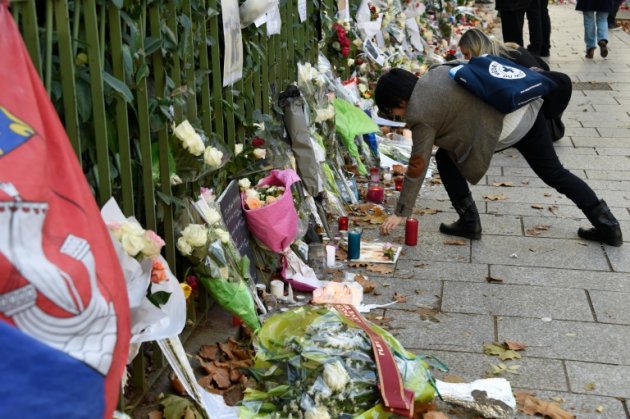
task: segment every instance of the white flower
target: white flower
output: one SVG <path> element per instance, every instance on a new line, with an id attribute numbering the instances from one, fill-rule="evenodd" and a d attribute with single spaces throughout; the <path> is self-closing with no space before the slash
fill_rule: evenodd
<path id="1" fill-rule="evenodd" d="M 198 224 L 189 224 L 182 232 L 182 237 L 193 247 L 201 247 L 207 243 L 207 237 L 208 233 L 207 228 L 202 225 Z"/>
<path id="2" fill-rule="evenodd" d="M 266 156 L 266 149 L 259 148 L 255 148 L 253 151 L 253 154 L 256 159 L 264 159 Z"/>
<path id="3" fill-rule="evenodd" d="M 231 237 L 229 233 L 225 230 L 218 228 L 214 230 L 214 234 L 220 239 L 222 243 L 227 244 L 230 240 Z"/>
<path id="4" fill-rule="evenodd" d="M 189 256 L 192 252 L 192 248 L 188 242 L 185 237 L 180 237 L 177 242 L 177 247 L 181 254 L 185 256 Z"/>
<path id="5" fill-rule="evenodd" d="M 175 186 L 183 183 L 182 179 L 176 174 L 172 174 L 170 178 L 170 184 L 173 186 Z"/>
<path id="6" fill-rule="evenodd" d="M 121 236 L 128 235 L 136 236 L 140 236 L 144 235 L 145 230 L 136 222 L 134 222 L 126 221 L 121 224 L 120 228 L 120 232 Z"/>
<path id="7" fill-rule="evenodd" d="M 241 191 L 244 191 L 250 188 L 251 186 L 251 181 L 247 178 L 243 178 L 238 181 L 238 184 Z"/>
<path id="8" fill-rule="evenodd" d="M 244 145 L 241 143 L 237 143 L 239 144 L 235 144 L 235 146 L 234 155 L 237 156 L 242 153 Z"/>
<path id="9" fill-rule="evenodd" d="M 222 161 L 223 156 L 223 152 L 214 147 L 210 146 L 205 149 L 204 156 L 204 160 L 207 165 L 213 167 L 219 167 Z"/>
<path id="10" fill-rule="evenodd" d="M 196 156 L 201 155 L 204 151 L 204 144 L 201 136 L 197 133 L 189 122 L 186 120 L 181 123 L 174 129 L 174 133 L 177 138 L 181 141 L 184 148 L 188 150 L 192 154 Z"/>
<path id="11" fill-rule="evenodd" d="M 212 208 L 207 208 L 204 212 L 204 219 L 205 217 L 207 223 L 211 226 L 215 224 L 221 220 L 222 218 L 218 211 L 216 209 Z"/>
<path id="12" fill-rule="evenodd" d="M 330 419 L 331 417 L 327 410 L 324 406 L 320 406 L 312 408 L 304 413 L 304 419 Z"/>
<path id="13" fill-rule="evenodd" d="M 338 391 L 342 391 L 350 379 L 349 375 L 343 365 L 338 361 L 334 361 L 336 362 L 326 364 L 324 367 L 323 378 L 326 384 L 333 392 Z"/>
<path id="14" fill-rule="evenodd" d="M 143 255 L 147 257 L 151 257 L 159 255 L 161 250 L 165 243 L 161 237 L 160 237 L 154 232 L 150 230 L 146 230 L 144 235 L 142 237 L 144 245 L 142 251 Z"/>
<path id="15" fill-rule="evenodd" d="M 326 108 L 321 108 L 316 110 L 315 122 L 320 122 L 328 120 L 334 118 L 335 114 L 334 108 L 332 105 Z"/>
<path id="16" fill-rule="evenodd" d="M 354 65 L 355 60 L 353 59 L 348 59 L 347 61 L 347 65 L 350 66 Z"/>
<path id="17" fill-rule="evenodd" d="M 144 241 L 142 236 L 127 234 L 122 236 L 121 240 L 121 244 L 126 253 L 133 257 L 134 257 L 140 253 L 144 247 Z"/>
<path id="18" fill-rule="evenodd" d="M 257 198 L 259 197 L 259 193 L 254 189 L 246 189 L 245 192 L 246 198 Z"/>
<path id="19" fill-rule="evenodd" d="M 360 39 L 358 38 L 352 41 L 353 45 L 354 45 L 358 48 L 362 48 L 363 44 L 363 41 Z"/>
<path id="20" fill-rule="evenodd" d="M 215 196 L 212 189 L 203 187 L 201 187 L 200 190 L 200 194 L 204 201 L 209 204 L 215 202 Z"/>

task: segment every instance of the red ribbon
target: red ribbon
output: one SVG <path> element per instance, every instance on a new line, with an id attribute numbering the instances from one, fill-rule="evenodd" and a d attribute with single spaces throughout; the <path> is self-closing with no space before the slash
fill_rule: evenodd
<path id="1" fill-rule="evenodd" d="M 410 418 L 413 417 L 415 393 L 411 390 L 404 388 L 402 380 L 392 353 L 384 339 L 378 333 L 374 332 L 359 312 L 352 305 L 340 304 L 334 305 L 340 313 L 367 333 L 371 341 L 378 373 L 379 385 L 378 385 L 384 405 L 389 411 L 398 415 Z"/>

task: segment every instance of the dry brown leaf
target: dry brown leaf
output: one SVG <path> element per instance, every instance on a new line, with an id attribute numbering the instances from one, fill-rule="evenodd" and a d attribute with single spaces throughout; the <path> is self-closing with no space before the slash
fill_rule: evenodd
<path id="1" fill-rule="evenodd" d="M 343 261 L 347 260 L 348 256 L 346 249 L 344 249 L 340 247 L 340 248 L 337 249 L 335 253 L 336 257 L 336 260 Z"/>
<path id="2" fill-rule="evenodd" d="M 416 419 L 422 419 L 424 414 L 431 411 L 435 411 L 437 407 L 436 403 L 433 401 L 429 402 L 415 402 L 414 405 L 414 414 L 413 418 Z"/>
<path id="3" fill-rule="evenodd" d="M 186 390 L 184 386 L 174 372 L 169 373 L 169 380 L 171 385 L 176 392 L 180 395 L 184 395 L 186 394 Z"/>
<path id="4" fill-rule="evenodd" d="M 368 265 L 368 263 L 366 262 L 350 261 L 352 262 L 348 262 L 348 266 L 352 268 L 366 268 Z"/>
<path id="5" fill-rule="evenodd" d="M 364 219 L 366 221 L 370 224 L 374 225 L 379 224 L 379 225 L 383 223 L 388 217 L 388 215 L 384 213 L 377 215 L 376 214 L 372 215 L 366 215 Z"/>
<path id="6" fill-rule="evenodd" d="M 535 225 L 533 228 L 540 231 L 546 231 L 550 229 L 550 225 L 542 224 L 537 224 L 539 225 Z"/>
<path id="7" fill-rule="evenodd" d="M 367 279 L 363 276 L 359 274 L 355 275 L 355 280 L 358 284 L 362 286 L 364 294 L 368 294 L 374 291 L 374 290 L 378 285 L 378 283 Z"/>
<path id="8" fill-rule="evenodd" d="M 394 318 L 390 317 L 384 317 L 379 315 L 371 314 L 373 313 L 369 313 L 364 317 L 368 320 L 374 324 L 380 327 L 386 328 L 390 328 L 390 324 Z"/>
<path id="9" fill-rule="evenodd" d="M 424 268 L 429 265 L 426 263 L 418 263 L 420 264 L 415 264 L 414 267 L 419 268 Z"/>
<path id="10" fill-rule="evenodd" d="M 441 380 L 445 382 L 452 383 L 466 383 L 467 381 L 463 378 L 457 375 L 451 374 L 447 374 L 443 376 Z"/>
<path id="11" fill-rule="evenodd" d="M 414 310 L 415 313 L 419 314 L 422 320 L 428 320 L 434 322 L 439 322 L 439 320 L 436 315 L 440 314 L 438 310 L 433 308 L 419 307 Z"/>
<path id="12" fill-rule="evenodd" d="M 452 239 L 450 240 L 446 240 L 443 242 L 445 245 L 462 246 L 466 245 L 467 243 L 467 241 L 462 239 Z"/>
<path id="13" fill-rule="evenodd" d="M 397 292 L 395 292 L 392 297 L 393 301 L 395 301 L 399 303 L 406 303 L 407 301 L 407 297 Z"/>
<path id="14" fill-rule="evenodd" d="M 423 415 L 423 419 L 449 419 L 449 418 L 445 413 L 438 411 L 432 411 L 428 412 Z"/>
<path id="15" fill-rule="evenodd" d="M 424 215 L 433 215 L 442 212 L 442 210 L 433 208 L 422 208 L 420 209 L 414 210 L 414 214 L 423 216 Z"/>
<path id="16" fill-rule="evenodd" d="M 216 384 L 218 388 L 223 389 L 228 388 L 231 384 L 230 376 L 228 368 L 217 368 L 212 375 L 213 380 Z"/>
<path id="17" fill-rule="evenodd" d="M 513 186 L 513 182 L 495 182 L 491 185 L 493 186 L 502 187 L 511 187 Z"/>
<path id="18" fill-rule="evenodd" d="M 229 377 L 231 382 L 238 382 L 242 374 L 238 369 L 234 368 L 229 371 Z"/>
<path id="19" fill-rule="evenodd" d="M 556 205 L 552 205 L 548 207 L 549 212 L 550 212 L 555 215 L 559 207 Z"/>
<path id="20" fill-rule="evenodd" d="M 544 196 L 546 197 L 550 197 L 553 195 L 550 193 L 544 193 Z"/>
<path id="21" fill-rule="evenodd" d="M 198 353 L 199 356 L 205 360 L 210 361 L 219 360 L 218 358 L 219 350 L 218 346 L 216 344 L 212 345 L 202 345 Z"/>
<path id="22" fill-rule="evenodd" d="M 223 343 L 219 343 L 219 347 L 228 360 L 232 360 L 234 357 L 232 350 L 235 345 L 234 343 L 228 340 L 227 342 Z"/>
<path id="23" fill-rule="evenodd" d="M 393 164 L 392 167 L 392 174 L 395 175 L 403 175 L 405 172 L 405 166 L 400 164 Z"/>
<path id="24" fill-rule="evenodd" d="M 505 340 L 504 343 L 507 348 L 511 350 L 518 351 L 523 350 L 527 348 L 527 345 L 524 344 L 519 342 L 507 340 Z"/>
<path id="25" fill-rule="evenodd" d="M 540 415 L 554 419 L 574 419 L 575 415 L 561 408 L 558 403 L 545 401 L 534 397 L 531 393 L 524 391 L 516 391 L 514 392 L 517 403 L 517 406 L 519 410 L 529 415 Z"/>
<path id="26" fill-rule="evenodd" d="M 484 196 L 484 199 L 491 201 L 505 200 L 508 198 L 507 195 L 503 194 L 497 195 L 490 194 Z"/>
<path id="27" fill-rule="evenodd" d="M 366 269 L 371 272 L 382 274 L 390 274 L 394 272 L 394 267 L 392 266 L 381 264 L 368 264 Z"/>
<path id="28" fill-rule="evenodd" d="M 148 419 L 163 419 L 163 414 L 161 411 L 157 410 L 156 410 L 148 413 Z"/>
<path id="29" fill-rule="evenodd" d="M 592 383 L 587 383 L 584 387 L 585 390 L 587 391 L 591 391 L 595 390 L 596 386 L 596 384 L 591 382 Z"/>
<path id="30" fill-rule="evenodd" d="M 225 403 L 229 406 L 235 406 L 239 401 L 243 399 L 243 390 L 240 384 L 238 384 L 230 387 L 225 391 L 223 396 Z"/>
<path id="31" fill-rule="evenodd" d="M 544 209 L 544 205 L 537 204 L 533 204 L 532 206 L 531 204 L 531 208 L 538 209 Z"/>
<path id="32" fill-rule="evenodd" d="M 486 279 L 487 282 L 490 283 L 502 283 L 504 282 L 503 279 L 490 276 L 487 276 Z"/>
<path id="33" fill-rule="evenodd" d="M 521 183 L 525 185 L 529 185 L 530 181 L 529 179 L 526 179 L 521 182 Z"/>

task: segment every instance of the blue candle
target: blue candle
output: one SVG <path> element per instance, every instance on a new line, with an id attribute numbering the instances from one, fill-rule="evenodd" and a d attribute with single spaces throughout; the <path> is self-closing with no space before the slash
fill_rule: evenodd
<path id="1" fill-rule="evenodd" d="M 355 260 L 360 258 L 360 253 L 361 231 L 359 230 L 353 230 L 348 232 L 348 260 Z"/>

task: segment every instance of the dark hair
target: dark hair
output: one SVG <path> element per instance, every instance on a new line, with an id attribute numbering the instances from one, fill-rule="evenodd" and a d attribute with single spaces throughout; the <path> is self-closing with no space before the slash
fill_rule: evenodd
<path id="1" fill-rule="evenodd" d="M 394 108 L 399 107 L 403 101 L 408 101 L 415 86 L 418 79 L 419 78 L 412 73 L 402 69 L 394 68 L 384 74 L 378 79 L 374 94 L 376 104 L 381 112 L 388 113 Z"/>

